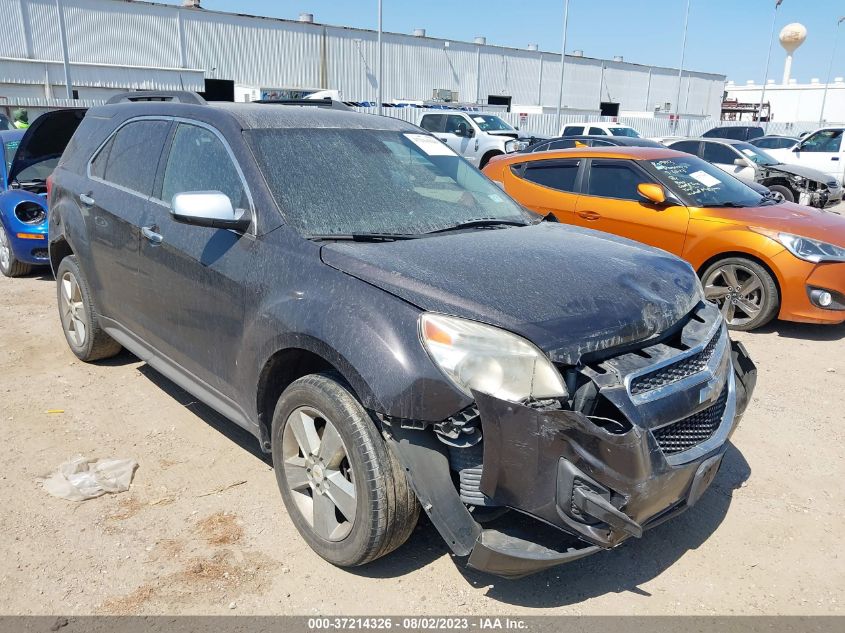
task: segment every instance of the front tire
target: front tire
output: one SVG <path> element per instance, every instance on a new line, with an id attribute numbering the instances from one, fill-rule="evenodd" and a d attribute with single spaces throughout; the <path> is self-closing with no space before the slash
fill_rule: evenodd
<path id="1" fill-rule="evenodd" d="M 743 257 L 729 257 L 716 262 L 709 266 L 702 275 L 705 297 L 718 305 L 730 330 L 749 331 L 759 328 L 771 321 L 778 313 L 780 300 L 777 285 L 768 270 L 757 262 Z"/>
<path id="2" fill-rule="evenodd" d="M 76 356 L 85 363 L 111 357 L 120 352 L 121 346 L 104 331 L 99 322 L 99 314 L 89 286 L 78 265 L 76 256 L 68 256 L 61 261 L 56 271 L 57 287 L 57 298 L 61 323 L 68 345 Z"/>
<path id="3" fill-rule="evenodd" d="M 772 185 L 767 188 L 772 192 L 781 194 L 785 202 L 795 202 L 795 197 L 791 189 L 785 186 L 781 185 Z"/>
<path id="4" fill-rule="evenodd" d="M 27 274 L 33 269 L 31 265 L 20 261 L 15 258 L 8 235 L 1 221 L 0 224 L 0 273 L 7 277 L 19 277 Z"/>
<path id="5" fill-rule="evenodd" d="M 284 391 L 275 409 L 272 425 L 272 457 L 277 480 L 284 503 L 295 526 L 310 547 L 325 560 L 342 567 L 362 565 L 387 554 L 405 542 L 415 527 L 419 514 L 419 505 L 400 465 L 384 442 L 370 416 L 334 373 L 308 375 L 295 381 Z"/>

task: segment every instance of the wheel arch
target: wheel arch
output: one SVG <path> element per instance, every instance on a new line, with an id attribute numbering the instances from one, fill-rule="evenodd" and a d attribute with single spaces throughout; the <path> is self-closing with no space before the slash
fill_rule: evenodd
<path id="1" fill-rule="evenodd" d="M 479 169 L 483 169 L 487 164 L 493 157 L 506 154 L 504 152 L 498 149 L 491 149 L 484 153 L 479 163 Z"/>

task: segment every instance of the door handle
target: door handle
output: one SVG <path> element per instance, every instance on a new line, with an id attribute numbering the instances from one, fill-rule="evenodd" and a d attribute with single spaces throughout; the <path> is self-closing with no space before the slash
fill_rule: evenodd
<path id="1" fill-rule="evenodd" d="M 839 161 L 840 159 L 837 155 L 836 157 L 832 157 L 831 160 L 834 161 Z"/>
<path id="2" fill-rule="evenodd" d="M 93 206 L 95 203 L 95 201 L 90 195 L 82 193 L 84 194 L 80 194 L 79 198 L 82 203 L 87 206 Z"/>
<path id="3" fill-rule="evenodd" d="M 156 232 L 158 228 L 154 225 L 149 227 L 142 227 L 141 230 L 142 235 L 152 244 L 161 244 L 163 240 L 163 236 Z"/>
<path id="4" fill-rule="evenodd" d="M 601 215 L 592 211 L 582 211 L 577 213 L 580 217 L 589 221 L 594 221 L 600 219 Z"/>

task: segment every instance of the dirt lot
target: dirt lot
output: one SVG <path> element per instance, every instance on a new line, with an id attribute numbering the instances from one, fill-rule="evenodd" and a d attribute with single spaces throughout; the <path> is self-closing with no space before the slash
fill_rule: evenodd
<path id="1" fill-rule="evenodd" d="M 842 526 L 845 522 L 845 426 L 845 327 L 825 328 L 777 323 L 761 333 L 740 336 L 760 368 L 758 390 L 713 487 L 690 512 L 614 550 L 529 578 L 510 582 L 464 571 L 453 560 L 433 528 L 423 520 L 409 542 L 389 558 L 350 573 L 327 565 L 302 543 L 282 506 L 270 465 L 253 440 L 127 353 L 101 365 L 83 365 L 69 352 L 57 323 L 54 281 L 47 275 L 0 282 L 0 614 L 98 613 L 429 614 L 557 613 L 580 614 L 845 614 L 845 556 L 841 552 Z M 134 457 L 140 464 L 130 491 L 76 504 L 49 497 L 37 479 L 76 453 L 97 457 Z"/>

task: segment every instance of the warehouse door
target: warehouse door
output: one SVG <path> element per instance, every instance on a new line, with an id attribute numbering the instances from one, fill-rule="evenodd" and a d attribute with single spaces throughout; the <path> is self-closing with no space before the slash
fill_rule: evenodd
<path id="1" fill-rule="evenodd" d="M 600 102 L 600 115 L 608 117 L 617 117 L 619 112 L 619 103 L 605 102 Z"/>
<path id="2" fill-rule="evenodd" d="M 507 107 L 507 112 L 511 112 L 511 104 L 512 98 L 511 96 L 493 95 L 488 95 L 488 105 L 494 105 L 501 106 L 503 105 Z"/>

